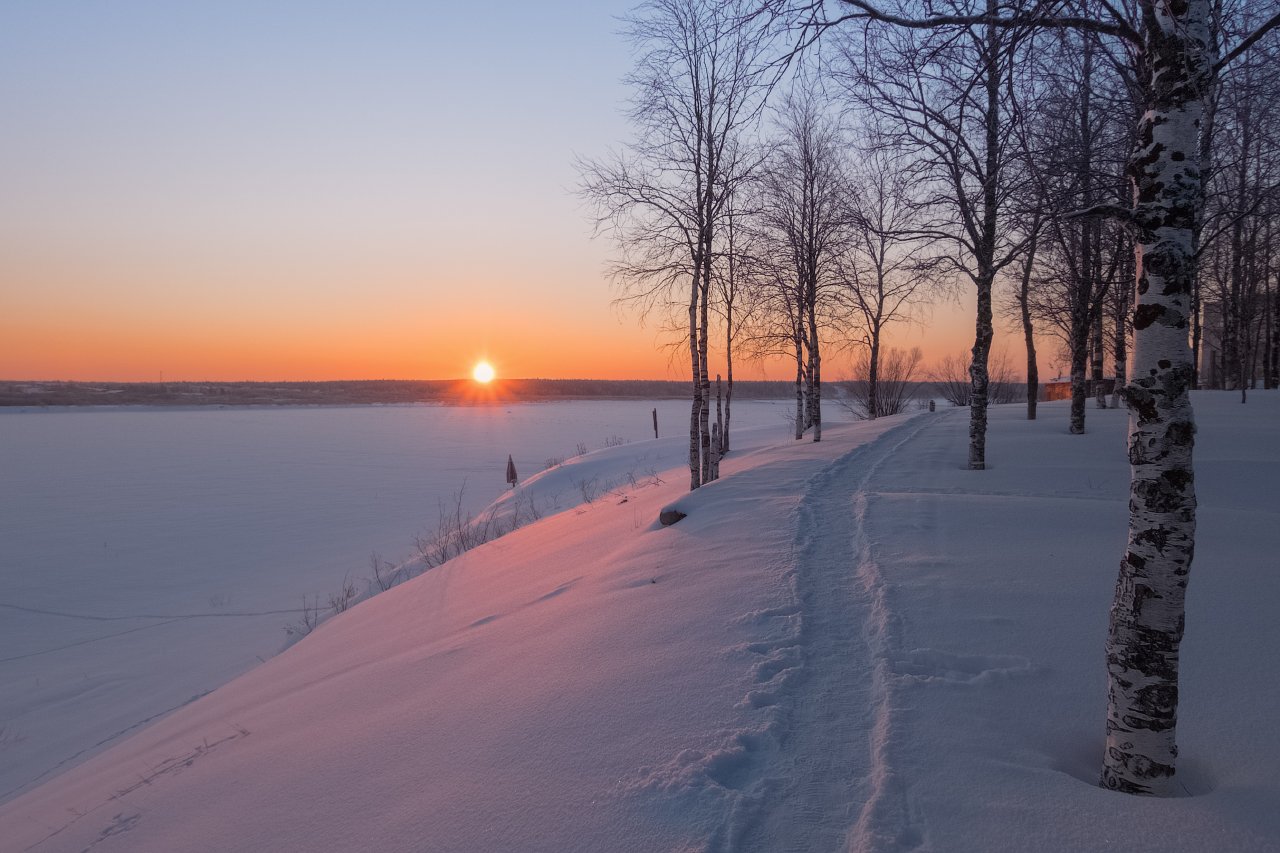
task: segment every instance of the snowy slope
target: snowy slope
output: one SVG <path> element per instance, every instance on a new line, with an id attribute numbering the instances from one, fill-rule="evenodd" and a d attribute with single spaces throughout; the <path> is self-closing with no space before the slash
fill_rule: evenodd
<path id="1" fill-rule="evenodd" d="M 1201 528 L 1191 590 L 1181 730 L 1187 799 L 1140 800 L 1099 790 L 1092 782 L 1103 720 L 1102 639 L 1125 522 L 1124 413 L 1089 411 L 1089 435 L 1068 436 L 1061 406 L 1044 405 L 1040 422 L 1026 423 L 1015 406 L 993 410 L 988 472 L 963 471 L 967 419 L 961 410 L 829 428 L 821 445 L 742 439 L 721 480 L 689 496 L 679 469 L 627 485 L 504 537 L 332 619 L 298 645 L 90 761 L 0 808 L 0 835 L 5 850 L 529 850 L 1272 850 L 1280 848 L 1280 744 L 1271 727 L 1280 695 L 1275 608 L 1280 601 L 1277 573 L 1280 396 L 1258 394 L 1243 408 L 1224 395 L 1198 395 Z M 622 467 L 619 448 L 586 458 L 578 473 Z M 669 529 L 654 524 L 660 508 L 675 501 L 689 516 Z"/>
<path id="2" fill-rule="evenodd" d="M 461 506 L 464 513 L 479 510 L 503 492 L 506 455 L 512 453 L 522 479 L 544 469 L 547 460 L 575 454 L 575 447 L 633 440 L 584 469 L 575 458 L 538 490 L 537 512 L 576 507 L 587 493 L 679 464 L 688 438 L 651 439 L 654 408 L 665 431 L 689 418 L 687 401 L 595 400 L 480 406 L 427 405 L 173 410 L 141 407 L 0 411 L 0 802 L 6 801 L 128 736 L 158 717 L 227 682 L 281 651 L 285 625 L 299 622 L 302 601 L 325 603 L 348 579 L 361 591 L 370 575 L 370 551 L 397 563 L 415 553 L 415 536 L 435 530 L 438 505 Z M 735 429 L 762 425 L 785 437 L 787 401 L 741 401 L 732 406 Z"/>

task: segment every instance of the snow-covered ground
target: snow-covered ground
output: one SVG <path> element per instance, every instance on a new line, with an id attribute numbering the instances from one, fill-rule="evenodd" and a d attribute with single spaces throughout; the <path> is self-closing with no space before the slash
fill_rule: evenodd
<path id="1" fill-rule="evenodd" d="M 572 457 L 579 443 L 595 451 L 607 441 L 634 441 L 642 458 L 633 476 L 678 464 L 688 439 L 652 440 L 651 410 L 657 407 L 661 429 L 674 437 L 688 420 L 687 402 L 635 400 L 470 406 L 405 406 L 310 408 L 0 410 L 0 802 L 48 778 L 162 714 L 217 687 L 279 651 L 304 597 L 324 603 L 349 578 L 362 590 L 372 550 L 395 562 L 412 555 L 415 534 L 429 534 L 464 482 L 466 507 L 476 511 L 503 493 L 507 454 L 513 454 L 521 478 L 543 470 L 549 458 Z M 788 402 L 741 401 L 734 406 L 734 424 L 768 427 L 785 437 Z M 538 511 L 581 503 L 583 487 L 601 491 L 611 483 L 560 473 L 557 490 L 541 489 Z M 629 482 L 630 469 L 607 474 Z"/>
<path id="2" fill-rule="evenodd" d="M 1197 394 L 1200 526 L 1188 606 L 1180 722 L 1182 799 L 1140 799 L 1101 790 L 1094 782 L 1102 741 L 1106 612 L 1124 539 L 1127 474 L 1123 412 L 1090 410 L 1087 436 L 1067 435 L 1063 404 L 1042 405 L 1040 421 L 1025 422 L 1017 405 L 993 409 L 986 472 L 964 471 L 967 420 L 962 410 L 829 427 L 820 446 L 743 430 L 721 480 L 689 496 L 679 469 L 624 484 L 588 504 L 545 518 L 339 615 L 284 653 L 0 809 L 0 839 L 15 850 L 170 851 L 174 850 L 633 851 L 1027 851 L 1259 851 L 1280 849 L 1280 741 L 1273 728 L 1280 697 L 1280 572 L 1279 444 L 1280 395 L 1258 393 L 1243 407 L 1227 394 Z M 631 445 L 581 459 L 582 473 L 624 469 Z M 656 525 L 658 511 L 673 503 L 689 515 L 671 528 Z M 529 494 L 562 487 L 546 475 L 524 484 Z"/>

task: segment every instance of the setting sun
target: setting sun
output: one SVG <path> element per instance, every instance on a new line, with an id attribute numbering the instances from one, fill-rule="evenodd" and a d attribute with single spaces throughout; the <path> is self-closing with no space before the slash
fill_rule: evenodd
<path id="1" fill-rule="evenodd" d="M 474 366 L 472 374 L 474 380 L 479 383 L 486 384 L 493 380 L 496 374 L 492 365 L 485 361 L 481 361 Z"/>

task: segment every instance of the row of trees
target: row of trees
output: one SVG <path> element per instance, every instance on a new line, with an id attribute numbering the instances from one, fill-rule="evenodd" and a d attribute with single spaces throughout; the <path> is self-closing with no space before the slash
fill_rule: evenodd
<path id="1" fill-rule="evenodd" d="M 1140 59 L 1124 41 L 1071 30 L 1033 31 L 1028 35 L 1032 49 L 1018 65 L 1018 107 L 1024 128 L 1019 140 L 1030 191 L 1022 201 L 1029 230 L 1023 281 L 1008 294 L 1006 315 L 1021 320 L 1026 336 L 1034 329 L 1058 339 L 1069 363 L 1073 389 L 1072 432 L 1083 432 L 1086 378 L 1093 380 L 1102 406 L 1101 380 L 1109 362 L 1119 388 L 1125 383 L 1134 274 L 1132 231 L 1116 218 L 1066 216 L 1069 212 L 1129 205 L 1129 157 L 1145 97 Z M 1280 184 L 1280 138 L 1274 130 L 1280 98 L 1280 51 L 1264 42 L 1242 55 L 1207 87 L 1197 153 L 1204 207 L 1194 235 L 1198 265 L 1191 299 L 1192 387 L 1238 388 L 1278 386 L 1275 274 L 1280 268 L 1280 242 L 1273 234 Z M 1254 5 L 1216 2 L 1210 5 L 1211 43 L 1239 41 L 1265 22 Z"/>
<path id="2" fill-rule="evenodd" d="M 1195 428 L 1189 393 L 1196 377 L 1192 326 L 1197 326 L 1216 206 L 1207 202 L 1223 171 L 1236 176 L 1235 192 L 1222 195 L 1229 238 L 1229 302 L 1223 303 L 1224 361 L 1243 383 L 1250 350 L 1248 323 L 1230 314 L 1246 309 L 1251 279 L 1266 279 L 1267 233 L 1269 187 L 1260 137 L 1241 135 L 1235 171 L 1223 169 L 1225 147 L 1215 130 L 1219 108 L 1233 89 L 1247 100 L 1263 96 L 1252 80 L 1277 66 L 1263 38 L 1280 26 L 1276 4 L 1233 4 L 1223 0 L 1069 0 L 1065 2 L 927 1 L 886 9 L 865 0 L 841 0 L 834 20 L 821 2 L 777 5 L 779 15 L 801 15 L 809 32 L 837 29 L 887 33 L 927 51 L 963 45 L 973 60 L 964 91 L 986 94 L 973 100 L 977 126 L 961 136 L 940 135 L 947 150 L 933 155 L 940 163 L 961 163 L 957 148 L 982 154 L 981 194 L 947 201 L 983 211 L 983 229 L 969 227 L 980 303 L 973 366 L 975 402 L 985 373 L 985 275 L 993 259 L 1023 260 L 1023 317 L 1030 318 L 1029 292 L 1042 242 L 1071 297 L 1067 325 L 1074 377 L 1082 374 L 1080 353 L 1092 336 L 1095 371 L 1104 347 L 1101 319 L 1108 294 L 1123 307 L 1113 346 L 1124 345 L 1126 320 L 1132 330 L 1131 369 L 1121 392 L 1130 410 L 1129 456 L 1131 467 L 1128 539 L 1113 599 L 1106 649 L 1108 679 L 1107 734 L 1100 781 L 1109 788 L 1132 793 L 1169 794 L 1174 790 L 1179 651 L 1185 620 L 1185 593 L 1194 547 L 1196 503 L 1192 460 Z M 937 150 L 939 120 L 930 115 L 921 148 Z M 1083 430 L 1083 400 L 1073 392 L 1072 432 Z M 929 101 L 944 117 L 964 97 Z M 1019 199 L 1028 196 L 1041 202 L 1018 211 Z M 1021 173 L 1013 169 L 1016 150 L 1023 153 Z M 1056 168 L 1046 158 L 1065 152 Z"/>
<path id="3" fill-rule="evenodd" d="M 750 3 L 703 0 L 653 0 L 630 19 L 630 37 L 641 48 L 631 81 L 635 94 L 631 112 L 636 135 L 626 148 L 606 158 L 581 162 L 584 194 L 595 206 L 599 228 L 612 232 L 621 251 L 611 274 L 643 315 L 659 315 L 682 339 L 693 375 L 689 461 L 691 489 L 713 478 L 716 460 L 730 448 L 734 357 L 785 357 L 795 363 L 795 435 L 822 440 L 823 352 L 831 348 L 861 347 L 869 418 L 888 412 L 878 392 L 885 328 L 912 318 L 945 281 L 945 253 L 922 250 L 930 236 L 920 213 L 916 177 L 901 168 L 897 154 L 876 136 L 851 131 L 845 108 L 812 74 L 789 76 L 780 61 L 788 29 Z M 726 382 L 722 416 L 712 420 L 712 336 L 716 337 Z"/>
<path id="4" fill-rule="evenodd" d="M 862 0 L 650 0 L 630 21 L 639 56 L 634 77 L 636 139 L 612 160 L 584 163 L 584 188 L 623 249 L 616 275 L 646 310 L 666 305 L 687 292 L 687 340 L 694 382 L 690 451 L 691 487 L 710 480 L 729 430 L 710 430 L 709 334 L 713 315 L 721 320 L 727 365 L 736 343 L 773 341 L 796 357 L 797 431 L 809 425 L 820 440 L 823 335 L 865 346 L 873 375 L 883 325 L 906 315 L 932 282 L 969 282 L 977 298 L 971 364 L 969 468 L 984 469 L 996 284 L 1009 282 L 1008 311 L 1027 341 L 1028 416 L 1035 417 L 1036 329 L 1057 333 L 1068 351 L 1072 378 L 1071 432 L 1084 431 L 1086 373 L 1100 378 L 1110 351 L 1130 413 L 1130 532 L 1113 603 L 1107 648 L 1109 687 L 1104 784 L 1126 792 L 1167 793 L 1174 775 L 1178 650 L 1194 539 L 1193 420 L 1188 391 L 1195 384 L 1208 304 L 1215 305 L 1221 382 L 1244 389 L 1260 372 L 1270 385 L 1276 360 L 1275 303 L 1275 48 L 1262 40 L 1280 24 L 1275 5 L 1224 0 L 921 0 L 884 7 Z M 759 130 L 772 92 L 786 92 L 770 142 Z M 808 56 L 821 87 L 805 88 L 797 59 Z M 856 127 L 858 169 L 849 167 L 849 126 Z"/>
<path id="5" fill-rule="evenodd" d="M 1222 76 L 1207 97 L 1201 151 L 1206 206 L 1199 236 L 1200 263 L 1193 296 L 1198 309 L 1193 316 L 1193 346 L 1197 356 L 1193 381 L 1199 387 L 1240 389 L 1243 402 L 1247 389 L 1261 384 L 1267 388 L 1280 387 L 1280 326 L 1277 322 L 1277 277 L 1280 273 L 1280 232 L 1276 220 L 1280 207 L 1280 48 L 1262 41 L 1235 62 L 1229 73 Z M 1255 3 L 1229 7 L 1214 6 L 1212 30 L 1220 43 L 1232 43 L 1265 22 Z"/>

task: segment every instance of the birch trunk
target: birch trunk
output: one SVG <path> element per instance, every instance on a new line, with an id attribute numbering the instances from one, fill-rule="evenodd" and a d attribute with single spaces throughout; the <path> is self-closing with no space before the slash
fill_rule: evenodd
<path id="1" fill-rule="evenodd" d="M 723 426 L 721 436 L 722 448 L 721 446 L 722 455 L 728 453 L 730 449 L 730 434 L 731 402 L 733 391 L 733 326 L 733 307 L 731 302 L 727 307 L 726 332 L 726 388 L 725 392 Z"/>
<path id="2" fill-rule="evenodd" d="M 1089 309 L 1091 356 L 1091 376 L 1096 407 L 1106 409 L 1106 403 L 1102 388 L 1104 372 L 1102 297 L 1102 244 L 1100 223 L 1096 220 L 1087 220 L 1082 223 L 1082 255 L 1080 268 L 1083 276 L 1084 300 Z M 1094 131 L 1092 115 L 1093 85 L 1093 38 L 1084 37 L 1082 47 L 1082 82 L 1080 94 L 1081 169 L 1082 175 L 1083 204 L 1087 207 L 1095 203 L 1094 192 Z M 1081 432 L 1083 432 L 1083 412 L 1081 414 Z"/>
<path id="3" fill-rule="evenodd" d="M 695 272 L 692 280 L 689 313 L 689 349 L 691 357 L 692 397 L 689 456 L 690 478 L 690 491 L 698 489 L 702 483 L 700 457 L 699 432 L 699 420 L 702 409 L 701 385 L 699 380 L 700 374 L 700 363 L 698 343 L 698 318 L 697 311 L 700 288 L 697 270 L 699 265 L 695 264 Z"/>
<path id="4" fill-rule="evenodd" d="M 870 420 L 879 417 L 880 409 L 878 399 L 878 381 L 880 350 L 880 337 L 878 328 L 872 328 L 868 366 L 868 392 L 867 415 Z"/>
<path id="5" fill-rule="evenodd" d="M 985 446 L 989 389 L 988 359 L 994 332 L 992 318 L 992 277 L 983 276 L 978 283 L 977 313 L 974 344 L 970 369 L 971 388 L 970 438 L 968 466 L 971 470 L 985 470 Z"/>
<path id="6" fill-rule="evenodd" d="M 811 403 L 811 420 L 813 428 L 813 442 L 820 442 L 822 435 L 821 404 L 821 357 L 819 347 L 819 339 L 815 308 L 811 305 L 808 314 L 810 369 Z"/>
<path id="7" fill-rule="evenodd" d="M 1074 434 L 1083 434 L 1085 430 L 1086 380 L 1087 356 L 1087 325 L 1077 317 L 1073 317 L 1070 342 L 1070 367 L 1071 401 L 1069 417 L 1069 433 Z M 1077 315 L 1081 313 L 1079 306 L 1075 306 L 1074 311 Z"/>
<path id="8" fill-rule="evenodd" d="M 1117 282 L 1114 302 L 1115 310 L 1113 319 L 1114 325 L 1113 349 L 1115 380 L 1111 403 L 1112 409 L 1121 406 L 1122 390 L 1127 381 L 1128 337 L 1128 324 L 1127 319 L 1132 300 L 1130 283 L 1133 279 L 1132 261 L 1130 258 Z"/>
<path id="9" fill-rule="evenodd" d="M 1103 312 L 1100 304 L 1094 315 L 1092 327 L 1092 354 L 1091 375 L 1096 408 L 1107 409 L 1106 397 L 1104 386 L 1104 370 L 1105 354 Z"/>
<path id="10" fill-rule="evenodd" d="M 1133 162 L 1137 303 L 1134 313 L 1133 375 L 1123 394 L 1130 411 L 1129 455 L 1131 466 L 1129 539 L 1117 580 L 1106 649 L 1108 676 L 1107 735 L 1101 782 L 1106 787 L 1132 793 L 1167 795 L 1174 791 L 1179 652 L 1185 621 L 1185 591 L 1193 554 L 1196 504 L 1192 462 L 1195 426 L 1188 392 L 1193 370 L 1188 336 L 1195 266 L 1194 235 L 1203 199 L 1197 145 L 1205 97 L 1211 83 L 1216 56 L 1210 41 L 1208 0 L 1190 0 L 1180 3 L 1154 3 L 1147 9 L 1146 50 L 1151 69 L 1148 108 L 1140 120 Z"/>
<path id="11" fill-rule="evenodd" d="M 716 380 L 716 421 L 713 431 L 713 479 L 719 479 L 719 462 L 725 451 L 725 426 L 721 376 L 717 373 Z"/>
<path id="12" fill-rule="evenodd" d="M 802 440 L 805 427 L 805 396 L 804 375 L 803 344 L 798 328 L 794 334 L 795 359 L 796 367 L 795 390 L 796 402 L 794 439 Z"/>
<path id="13" fill-rule="evenodd" d="M 1027 420 L 1035 420 L 1037 416 L 1038 394 L 1039 387 L 1037 357 L 1034 338 L 1034 330 L 1030 308 L 1030 293 L 1032 276 L 1037 249 L 1039 221 L 1033 227 L 1033 234 L 1028 246 L 1027 253 L 1023 261 L 1023 267 L 1019 290 L 1017 296 L 1026 352 L 1026 368 Z"/>
<path id="14" fill-rule="evenodd" d="M 700 293 L 700 326 L 698 338 L 699 358 L 700 362 L 698 377 L 702 405 L 699 415 L 698 427 L 701 447 L 701 478 L 703 483 L 711 481 L 710 389 L 710 379 L 708 363 L 710 283 L 709 276 L 710 250 L 710 241 L 709 236 L 704 244 L 704 263 Z"/>
<path id="15" fill-rule="evenodd" d="M 1272 219 L 1268 218 L 1265 225 L 1263 278 L 1264 288 L 1264 311 L 1262 335 L 1263 339 L 1263 387 L 1268 390 L 1276 388 L 1276 379 L 1274 373 L 1275 351 L 1275 298 L 1272 286 L 1272 264 L 1274 253 Z"/>
<path id="16" fill-rule="evenodd" d="M 1205 93 L 1203 114 L 1201 118 L 1201 130 L 1197 147 L 1197 156 L 1202 200 L 1213 168 L 1213 146 L 1216 135 L 1217 115 L 1219 92 L 1215 86 Z M 1202 292 L 1200 271 L 1198 265 L 1193 274 L 1191 304 L 1192 372 L 1191 389 L 1195 390 L 1201 387 L 1200 363 L 1203 337 L 1202 318 Z M 1221 1 L 1216 0 L 1212 14 L 1210 47 L 1213 55 L 1217 55 L 1217 35 L 1221 30 Z M 1201 246 L 1203 215 L 1197 216 L 1193 231 L 1194 244 L 1198 251 Z"/>
<path id="17" fill-rule="evenodd" d="M 719 479 L 719 471 L 721 430 L 720 423 L 718 422 L 712 425 L 711 448 L 711 472 L 713 481 Z"/>
<path id="18" fill-rule="evenodd" d="M 1199 273 L 1197 271 L 1196 279 L 1193 283 L 1191 306 L 1192 328 L 1191 332 L 1193 369 L 1191 383 L 1191 388 L 1198 391 L 1202 386 L 1202 378 L 1200 374 L 1200 363 L 1203 333 L 1201 315 L 1201 286 Z"/>
<path id="19" fill-rule="evenodd" d="M 985 140 L 980 239 L 975 246 L 975 255 L 977 300 L 975 326 L 975 340 L 970 368 L 971 390 L 968 468 L 972 470 L 985 470 L 985 450 L 989 388 L 988 360 L 994 333 L 992 311 L 992 287 L 995 274 L 995 257 L 998 221 L 998 193 L 1000 162 L 999 126 L 1000 122 L 999 98 L 1001 81 L 1000 67 L 1001 33 L 995 26 L 987 25 L 985 29 L 984 83 L 986 98 L 984 121 Z M 995 16 L 998 6 L 996 0 L 986 0 L 986 12 Z"/>

